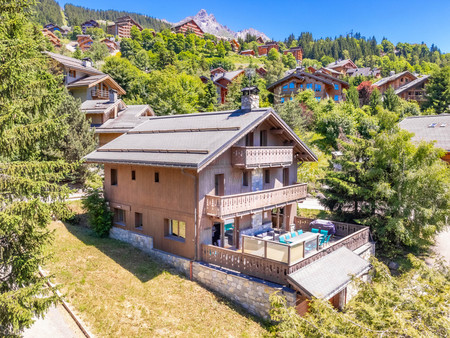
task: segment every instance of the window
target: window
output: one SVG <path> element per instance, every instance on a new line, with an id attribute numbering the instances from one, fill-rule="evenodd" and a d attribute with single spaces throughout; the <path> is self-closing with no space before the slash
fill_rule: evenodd
<path id="1" fill-rule="evenodd" d="M 76 71 L 74 70 L 69 70 L 69 77 L 71 77 L 75 78 L 76 76 Z"/>
<path id="2" fill-rule="evenodd" d="M 287 91 L 288 89 L 288 85 L 284 85 L 282 88 L 283 91 Z"/>
<path id="3" fill-rule="evenodd" d="M 118 183 L 117 173 L 117 169 L 111 169 L 110 173 L 111 175 L 111 185 L 116 186 Z"/>
<path id="4" fill-rule="evenodd" d="M 339 84 L 334 84 L 334 88 L 335 90 L 339 90 Z"/>
<path id="5" fill-rule="evenodd" d="M 290 97 L 290 101 L 294 100 L 293 99 L 293 97 Z"/>
<path id="6" fill-rule="evenodd" d="M 246 171 L 243 172 L 243 177 L 242 182 L 243 186 L 248 186 L 248 172 Z"/>
<path id="7" fill-rule="evenodd" d="M 285 98 L 283 96 L 281 99 L 281 103 L 284 103 L 285 102 Z"/>
<path id="8" fill-rule="evenodd" d="M 334 98 L 335 101 L 339 101 L 339 95 L 335 95 Z"/>
<path id="9" fill-rule="evenodd" d="M 136 175 L 135 170 L 132 170 L 131 173 L 131 178 L 132 180 L 136 180 Z"/>
<path id="10" fill-rule="evenodd" d="M 186 237 L 186 225 L 184 221 L 173 220 L 169 219 L 168 222 L 169 227 L 168 231 L 168 235 L 171 236 L 184 240 Z"/>
<path id="11" fill-rule="evenodd" d="M 306 86 L 306 89 L 311 89 L 312 91 L 313 85 L 312 87 L 312 83 L 308 83 Z"/>
<path id="12" fill-rule="evenodd" d="M 316 97 L 316 99 L 319 103 L 321 99 L 321 97 Z"/>
<path id="13" fill-rule="evenodd" d="M 296 88 L 295 87 L 295 83 L 293 82 L 292 82 L 289 84 L 289 88 L 292 89 Z"/>
<path id="14" fill-rule="evenodd" d="M 253 132 L 246 134 L 245 143 L 245 145 L 248 146 L 253 146 Z"/>
<path id="15" fill-rule="evenodd" d="M 154 179 L 155 182 L 158 183 L 159 183 L 159 172 L 155 172 Z"/>
<path id="16" fill-rule="evenodd" d="M 114 208 L 114 223 L 116 223 L 125 226 L 125 220 L 126 222 L 125 215 L 125 210 L 117 208 Z"/>
<path id="17" fill-rule="evenodd" d="M 143 214 L 141 213 L 135 212 L 135 228 L 142 228 L 143 226 Z"/>
<path id="18" fill-rule="evenodd" d="M 260 133 L 260 146 L 267 146 L 267 130 L 261 130 Z"/>
<path id="19" fill-rule="evenodd" d="M 321 85 L 317 84 L 315 84 L 315 91 L 317 92 L 321 91 Z"/>
<path id="20" fill-rule="evenodd" d="M 264 172 L 264 181 L 267 185 L 268 184 L 270 183 L 270 170 L 268 169 L 267 168 Z"/>
<path id="21" fill-rule="evenodd" d="M 302 85 L 301 83 L 300 88 L 303 89 L 303 84 Z"/>

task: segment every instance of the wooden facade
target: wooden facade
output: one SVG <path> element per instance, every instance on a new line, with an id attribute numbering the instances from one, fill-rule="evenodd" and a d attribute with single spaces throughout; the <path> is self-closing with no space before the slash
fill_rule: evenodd
<path id="1" fill-rule="evenodd" d="M 392 75 L 388 78 L 382 79 L 374 84 L 374 86 L 378 88 L 378 89 L 382 94 L 390 87 L 391 87 L 395 90 L 417 79 L 417 77 L 411 73 L 407 71 L 401 73 Z"/>
<path id="2" fill-rule="evenodd" d="M 289 53 L 292 53 L 295 58 L 298 61 L 296 62 L 301 62 L 303 58 L 303 49 L 300 47 L 294 47 L 287 50 L 286 50 L 282 53 L 285 55 Z"/>
<path id="3" fill-rule="evenodd" d="M 100 26 L 98 22 L 94 20 L 89 20 L 81 24 L 81 28 L 83 33 L 85 34 L 87 29 L 90 28 L 99 28 Z"/>
<path id="4" fill-rule="evenodd" d="M 175 33 L 180 33 L 184 34 L 189 33 L 193 33 L 199 37 L 203 37 L 204 36 L 204 32 L 203 31 L 200 27 L 195 21 L 196 20 L 191 20 L 175 26 L 174 25 L 173 29 Z"/>
<path id="5" fill-rule="evenodd" d="M 54 33 L 47 29 L 43 29 L 42 32 L 44 36 L 48 38 L 53 45 L 57 48 L 60 48 L 62 45 L 60 40 Z"/>
<path id="6" fill-rule="evenodd" d="M 318 101 L 330 98 L 337 102 L 343 101 L 345 99 L 343 95 L 343 89 L 348 89 L 348 83 L 339 79 L 337 79 L 325 74 L 317 72 L 314 74 L 303 72 L 294 72 L 273 84 L 268 86 L 268 90 L 274 94 L 274 104 L 280 104 L 292 99 L 298 92 L 306 90 L 313 90 Z"/>
<path id="7" fill-rule="evenodd" d="M 248 55 L 255 56 L 255 51 L 251 49 L 249 50 L 245 50 L 240 52 L 240 55 Z"/>
<path id="8" fill-rule="evenodd" d="M 258 54 L 259 56 L 266 55 L 268 54 L 270 50 L 274 48 L 278 51 L 279 51 L 279 47 L 277 42 L 273 41 L 274 42 L 268 42 L 267 44 L 260 46 L 258 46 Z"/>
<path id="9" fill-rule="evenodd" d="M 93 43 L 93 40 L 90 35 L 77 35 L 77 40 L 78 48 L 83 51 L 86 51 L 90 49 Z"/>
<path id="10" fill-rule="evenodd" d="M 118 18 L 113 25 L 109 25 L 107 28 L 107 33 L 122 38 L 131 38 L 131 28 L 134 26 L 138 28 L 141 32 L 144 28 L 140 25 L 133 19 L 129 16 L 123 16 L 125 17 Z"/>

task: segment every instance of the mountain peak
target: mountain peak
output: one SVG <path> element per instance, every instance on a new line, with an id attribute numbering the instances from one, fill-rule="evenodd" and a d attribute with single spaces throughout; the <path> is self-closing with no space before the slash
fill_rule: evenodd
<path id="1" fill-rule="evenodd" d="M 178 23 L 177 24 L 183 23 L 191 20 L 195 20 L 196 22 L 204 32 L 215 35 L 219 37 L 230 38 L 244 38 L 248 34 L 260 36 L 265 40 L 269 40 L 269 38 L 263 33 L 256 30 L 252 28 L 246 29 L 239 32 L 235 32 L 230 29 L 226 26 L 219 23 L 215 18 L 214 14 L 208 14 L 205 9 L 200 9 L 198 13 L 194 16 L 190 16 L 185 18 Z"/>

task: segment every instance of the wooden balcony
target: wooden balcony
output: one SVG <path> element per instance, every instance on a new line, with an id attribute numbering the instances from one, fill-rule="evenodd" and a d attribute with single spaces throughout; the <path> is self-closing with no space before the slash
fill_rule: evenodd
<path id="1" fill-rule="evenodd" d="M 206 195 L 206 214 L 214 217 L 222 218 L 227 216 L 240 215 L 266 210 L 297 202 L 306 198 L 307 192 L 307 184 L 303 183 L 299 183 L 292 185 L 278 188 L 259 191 L 225 196 Z"/>
<path id="2" fill-rule="evenodd" d="M 290 166 L 293 161 L 293 147 L 280 146 L 278 147 L 232 147 L 232 165 L 236 167 L 248 169 L 266 167 L 275 167 Z"/>
<path id="3" fill-rule="evenodd" d="M 109 94 L 108 90 L 102 90 L 94 88 L 94 89 L 91 90 L 91 95 L 93 98 L 102 99 L 109 99 Z"/>
<path id="4" fill-rule="evenodd" d="M 264 255 L 257 255 L 223 248 L 211 245 L 201 244 L 202 256 L 202 260 L 207 263 L 230 269 L 236 271 L 272 282 L 284 285 L 288 285 L 287 276 L 292 273 L 310 264 L 342 247 L 346 247 L 353 251 L 370 242 L 370 232 L 369 227 L 353 224 L 337 222 L 332 222 L 336 224 L 336 240 L 312 254 L 307 256 L 303 256 L 299 259 L 291 259 L 293 256 L 291 252 L 297 248 L 289 248 L 285 244 L 283 248 L 290 250 L 288 260 L 279 260 L 269 254 L 268 245 L 272 246 L 277 245 L 281 247 L 283 244 L 259 239 L 263 246 Z M 305 229 L 309 228 L 310 219 L 301 219 L 297 216 L 295 221 L 296 227 L 300 227 Z"/>

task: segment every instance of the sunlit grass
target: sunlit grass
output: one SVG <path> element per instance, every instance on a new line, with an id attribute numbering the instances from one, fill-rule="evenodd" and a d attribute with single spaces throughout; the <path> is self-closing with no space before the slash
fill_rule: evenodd
<path id="1" fill-rule="evenodd" d="M 52 247 L 53 257 L 44 269 L 55 275 L 54 283 L 61 284 L 61 290 L 93 333 L 99 336 L 128 337 L 171 336 L 260 336 L 268 334 L 263 324 L 222 298 L 181 276 L 169 267 L 161 265 L 142 252 L 124 243 L 112 239 L 95 237 L 89 228 L 78 226 L 66 225 L 60 222 L 54 222 L 49 226 L 55 230 L 55 240 Z"/>

